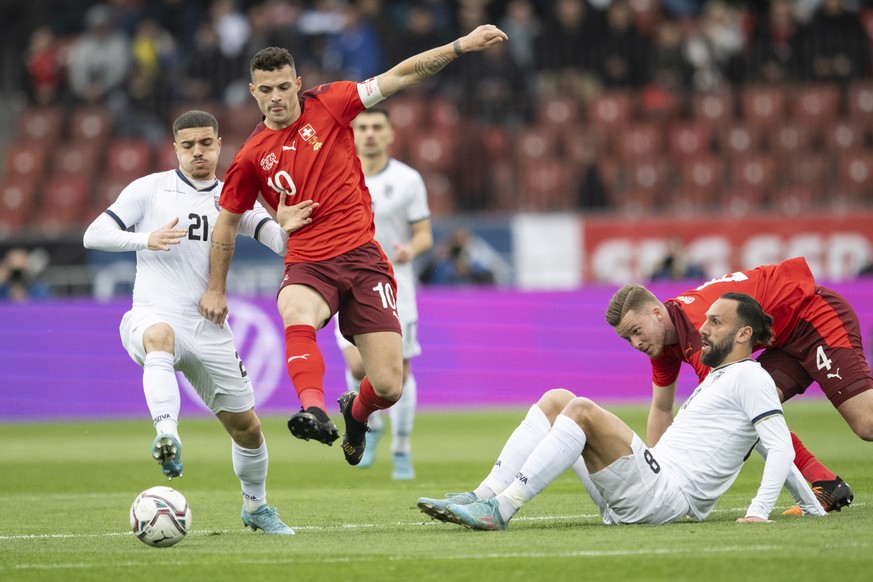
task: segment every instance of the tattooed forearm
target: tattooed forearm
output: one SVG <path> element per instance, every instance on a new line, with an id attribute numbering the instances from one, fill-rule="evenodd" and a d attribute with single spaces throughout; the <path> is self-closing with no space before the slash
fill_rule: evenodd
<path id="1" fill-rule="evenodd" d="M 415 70 L 417 75 L 421 78 L 426 78 L 435 75 L 453 60 L 450 56 L 443 54 L 439 54 L 434 56 L 425 58 L 415 63 Z"/>
<path id="2" fill-rule="evenodd" d="M 233 242 L 228 243 L 220 242 L 213 240 L 211 246 L 211 247 L 217 251 L 224 252 L 233 252 L 235 248 L 235 243 Z"/>

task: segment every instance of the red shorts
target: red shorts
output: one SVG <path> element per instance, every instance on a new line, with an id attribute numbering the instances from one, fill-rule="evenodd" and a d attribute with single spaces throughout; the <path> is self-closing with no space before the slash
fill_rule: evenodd
<path id="1" fill-rule="evenodd" d="M 339 311 L 339 327 L 342 334 L 351 342 L 354 335 L 374 332 L 393 331 L 400 334 L 401 328 L 397 314 L 396 291 L 393 268 L 376 242 L 370 242 L 336 257 L 324 261 L 291 263 L 286 265 L 285 274 L 280 290 L 289 285 L 306 285 L 316 290 L 328 303 L 332 316 Z"/>
<path id="2" fill-rule="evenodd" d="M 858 317 L 846 300 L 835 292 L 819 286 L 811 304 L 804 308 L 799 321 L 787 343 L 779 348 L 767 349 L 757 357 L 757 361 L 770 373 L 786 400 L 805 391 L 814 380 L 835 407 L 861 392 L 873 389 L 873 379 L 863 351 Z"/>

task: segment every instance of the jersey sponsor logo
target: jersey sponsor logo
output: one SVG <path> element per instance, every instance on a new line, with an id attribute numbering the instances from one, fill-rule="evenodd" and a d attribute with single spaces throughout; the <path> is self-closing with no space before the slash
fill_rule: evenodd
<path id="1" fill-rule="evenodd" d="M 318 151 L 322 147 L 322 143 L 318 139 L 316 132 L 311 124 L 307 124 L 298 131 L 298 132 L 301 137 L 308 143 L 313 147 L 313 150 Z"/>
<path id="2" fill-rule="evenodd" d="M 687 304 L 691 304 L 695 301 L 695 297 L 683 296 L 679 296 L 674 299 L 676 300 L 683 303 Z"/>
<path id="3" fill-rule="evenodd" d="M 214 195 L 213 197 L 216 210 L 220 210 L 219 202 L 220 196 L 218 195 Z"/>
<path id="4" fill-rule="evenodd" d="M 308 360 L 308 358 L 310 354 L 301 354 L 303 355 L 298 355 L 292 356 L 287 359 L 288 364 L 289 363 L 296 359 L 301 359 Z"/>
<path id="5" fill-rule="evenodd" d="M 266 156 L 260 160 L 260 164 L 264 171 L 269 171 L 274 165 L 278 163 L 278 159 L 275 153 L 271 153 L 267 156 Z"/>
<path id="6" fill-rule="evenodd" d="M 291 146 L 287 146 L 283 145 L 282 147 L 282 151 L 296 151 L 296 140 L 294 140 Z"/>
<path id="7" fill-rule="evenodd" d="M 838 367 L 836 372 L 834 373 L 828 373 L 827 376 L 828 379 L 836 378 L 842 380 L 842 378 L 839 373 L 840 372 L 840 368 Z"/>

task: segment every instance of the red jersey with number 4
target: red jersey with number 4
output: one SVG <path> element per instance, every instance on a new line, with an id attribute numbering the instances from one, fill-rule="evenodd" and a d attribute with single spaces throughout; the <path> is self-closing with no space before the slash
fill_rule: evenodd
<path id="1" fill-rule="evenodd" d="M 260 192 L 270 208 L 277 209 L 280 189 L 286 191 L 286 204 L 292 205 L 308 199 L 320 203 L 312 215 L 312 223 L 293 233 L 289 240 L 285 262 L 316 262 L 336 257 L 372 240 L 375 231 L 371 199 L 356 152 L 350 122 L 365 108 L 359 95 L 357 82 L 334 82 L 305 91 L 301 97 L 301 115 L 291 126 L 274 131 L 261 123 L 236 154 L 226 176 L 219 206 L 235 213 L 241 213 L 252 208 Z"/>
<path id="2" fill-rule="evenodd" d="M 677 344 L 665 346 L 661 357 L 652 360 L 653 384 L 660 386 L 669 386 L 677 380 L 681 363 L 686 362 L 692 365 L 701 382 L 709 372 L 709 367 L 700 362 L 702 343 L 699 329 L 705 321 L 705 312 L 722 295 L 729 292 L 747 293 L 760 303 L 764 312 L 774 317 L 773 340 L 769 348 L 778 348 L 786 344 L 799 320 L 804 318 L 804 308 L 813 309 L 812 300 L 816 292 L 816 283 L 805 259 L 800 257 L 746 271 L 732 273 L 712 280 L 665 302 L 668 313 L 676 329 L 679 339 Z"/>

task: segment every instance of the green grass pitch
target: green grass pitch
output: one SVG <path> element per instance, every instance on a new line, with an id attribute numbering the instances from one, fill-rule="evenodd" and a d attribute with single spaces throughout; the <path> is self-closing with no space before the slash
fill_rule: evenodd
<path id="1" fill-rule="evenodd" d="M 166 549 L 147 548 L 128 532 L 128 510 L 136 494 L 147 487 L 168 483 L 148 454 L 153 434 L 149 421 L 0 425 L 0 580 L 187 580 L 298 580 L 316 582 L 388 580 L 690 580 L 694 581 L 873 580 L 873 444 L 859 440 L 826 401 L 801 400 L 785 405 L 789 423 L 813 452 L 851 483 L 856 494 L 854 506 L 823 519 L 782 516 L 791 498 L 784 492 L 770 524 L 735 525 L 757 488 L 763 463 L 754 455 L 707 522 L 654 526 L 604 527 L 571 471 L 560 478 L 515 517 L 506 532 L 477 532 L 429 520 L 415 508 L 416 498 L 469 489 L 480 482 L 525 411 L 423 413 L 418 416 L 413 444 L 417 479 L 406 482 L 391 481 L 388 438 L 381 440 L 377 465 L 366 471 L 346 466 L 340 448 L 294 440 L 287 432 L 284 418 L 262 418 L 270 449 L 269 500 L 298 535 L 272 538 L 243 528 L 239 516 L 241 500 L 231 465 L 229 439 L 215 419 L 182 419 L 185 476 L 168 484 L 186 494 L 193 511 L 192 530 L 179 545 Z M 645 406 L 609 406 L 643 435 Z"/>

